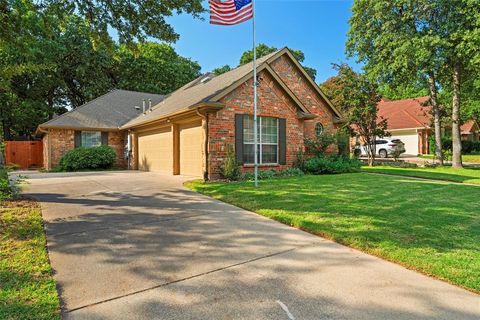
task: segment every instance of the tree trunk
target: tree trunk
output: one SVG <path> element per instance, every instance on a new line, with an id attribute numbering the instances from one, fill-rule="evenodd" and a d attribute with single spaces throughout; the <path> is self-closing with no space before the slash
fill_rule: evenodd
<path id="1" fill-rule="evenodd" d="M 439 162 L 439 164 L 443 166 L 444 164 L 442 140 L 441 129 L 441 113 L 440 107 L 438 103 L 436 82 L 433 72 L 429 72 L 429 80 L 430 98 L 432 107 L 432 111 L 434 119 L 434 125 L 435 147 L 435 157 Z"/>
<path id="2" fill-rule="evenodd" d="M 452 167 L 457 168 L 462 168 L 463 166 L 462 162 L 461 145 L 460 122 L 460 93 L 461 71 L 461 64 L 457 62 L 454 66 L 453 77 L 453 91 L 452 114 Z"/>

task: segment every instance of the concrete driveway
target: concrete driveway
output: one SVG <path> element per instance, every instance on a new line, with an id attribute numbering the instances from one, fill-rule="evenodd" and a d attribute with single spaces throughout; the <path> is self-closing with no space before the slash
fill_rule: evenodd
<path id="1" fill-rule="evenodd" d="M 246 211 L 186 190 L 181 184 L 187 177 L 172 177 L 159 173 L 119 172 L 64 174 L 31 174 L 24 192 L 34 195 L 41 201 L 46 228 L 49 254 L 59 288 L 65 318 L 73 319 L 480 319 L 480 296 L 374 257 L 289 227 Z"/>

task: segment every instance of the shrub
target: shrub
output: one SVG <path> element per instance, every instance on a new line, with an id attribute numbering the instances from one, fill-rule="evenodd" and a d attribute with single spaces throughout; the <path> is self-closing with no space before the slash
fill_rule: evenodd
<path id="1" fill-rule="evenodd" d="M 401 148 L 399 144 L 397 144 L 392 151 L 391 154 L 395 162 L 397 162 L 403 152 L 405 151 L 403 147 Z"/>
<path id="2" fill-rule="evenodd" d="M 111 146 L 100 146 L 98 147 L 86 148 L 82 147 L 69 151 L 60 159 L 59 168 L 60 171 L 68 171 L 91 170 L 108 169 L 112 167 L 116 158 L 116 152 Z"/>
<path id="3" fill-rule="evenodd" d="M 234 181 L 238 180 L 241 176 L 241 172 L 240 167 L 236 159 L 236 157 L 232 147 L 231 144 L 228 148 L 227 154 L 224 162 L 221 168 L 221 174 L 223 178 Z"/>
<path id="4" fill-rule="evenodd" d="M 0 169 L 0 202 L 3 201 L 8 200 L 13 198 L 17 191 L 17 188 L 13 185 L 11 183 L 8 177 L 8 172 L 6 171 L 8 170 Z"/>
<path id="5" fill-rule="evenodd" d="M 338 151 L 337 154 L 340 155 L 348 156 L 350 152 L 350 137 L 346 132 L 342 131 L 338 131 L 335 136 L 336 143 Z"/>
<path id="6" fill-rule="evenodd" d="M 258 174 L 258 178 L 259 180 L 263 180 L 275 178 L 280 177 L 288 177 L 303 176 L 304 172 L 297 168 L 287 168 L 289 169 L 281 170 L 271 170 L 259 171 Z M 254 173 L 252 172 L 248 172 L 243 175 L 242 180 L 246 180 L 249 181 L 254 180 Z"/>
<path id="7" fill-rule="evenodd" d="M 312 154 L 316 156 L 320 156 L 326 153 L 328 147 L 336 143 L 336 135 L 331 133 L 325 132 L 318 136 L 313 139 L 307 137 L 304 142 L 305 143 L 306 151 L 308 154 Z"/>
<path id="8" fill-rule="evenodd" d="M 465 154 L 469 154 L 480 153 L 480 141 L 479 141 L 462 140 L 462 153 Z M 442 145 L 443 153 L 447 153 L 452 151 L 452 139 L 449 137 L 443 137 L 442 140 Z M 430 154 L 435 154 L 435 140 L 433 136 L 429 136 L 429 148 Z"/>
<path id="9" fill-rule="evenodd" d="M 302 171 L 303 172 L 305 172 L 306 158 L 305 153 L 302 151 L 298 151 L 300 152 L 297 152 L 296 158 L 293 164 L 293 167 Z"/>
<path id="10" fill-rule="evenodd" d="M 353 172 L 357 171 L 361 167 L 361 163 L 358 159 L 345 156 L 319 156 L 308 159 L 306 162 L 306 173 L 317 174 L 333 174 L 340 173 Z"/>

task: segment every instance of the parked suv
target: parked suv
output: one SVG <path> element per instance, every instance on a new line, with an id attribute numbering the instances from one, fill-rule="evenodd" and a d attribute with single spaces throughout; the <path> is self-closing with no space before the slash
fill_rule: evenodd
<path id="1" fill-rule="evenodd" d="M 405 147 L 403 142 L 399 139 L 387 139 L 384 138 L 375 140 L 376 150 L 376 154 L 382 158 L 386 158 L 393 153 L 397 147 L 401 153 L 405 153 Z M 356 147 L 354 151 L 355 155 L 359 156 L 359 155 L 363 156 L 367 156 L 367 149 L 365 145 L 366 144 Z"/>

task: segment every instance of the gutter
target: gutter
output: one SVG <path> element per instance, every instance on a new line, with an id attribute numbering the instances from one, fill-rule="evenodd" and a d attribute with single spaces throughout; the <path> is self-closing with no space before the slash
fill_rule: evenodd
<path id="1" fill-rule="evenodd" d="M 121 127 L 120 130 L 131 129 L 136 127 L 140 127 L 149 125 L 153 123 L 168 120 L 173 117 L 179 116 L 190 111 L 202 111 L 202 110 L 206 112 L 211 111 L 217 111 L 224 108 L 224 104 L 216 102 L 202 102 L 193 106 L 168 114 L 162 116 L 145 122 L 134 123 L 130 125 Z"/>

